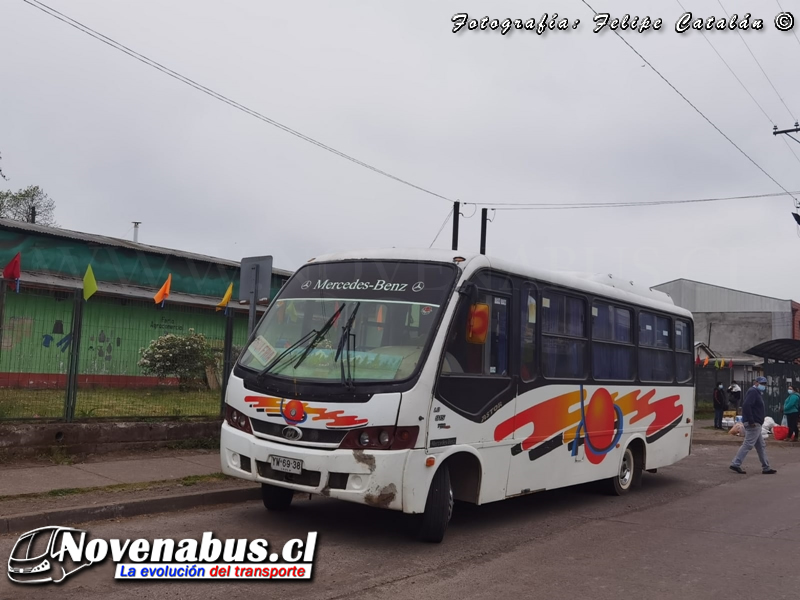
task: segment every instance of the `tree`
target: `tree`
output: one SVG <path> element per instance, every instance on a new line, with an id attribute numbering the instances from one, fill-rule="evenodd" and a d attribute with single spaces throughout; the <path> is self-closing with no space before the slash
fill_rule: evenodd
<path id="1" fill-rule="evenodd" d="M 8 179 L 4 174 L 1 168 L 0 171 L 0 178 L 1 178 L 6 181 L 8 181 Z M 0 160 L 2 158 L 1 154 L 0 156 Z"/>
<path id="2" fill-rule="evenodd" d="M 58 227 L 54 217 L 55 203 L 39 186 L 30 186 L 15 193 L 10 191 L 0 191 L 0 218 L 29 222 L 33 221 L 33 209 L 35 209 L 35 223 L 54 227 Z"/>

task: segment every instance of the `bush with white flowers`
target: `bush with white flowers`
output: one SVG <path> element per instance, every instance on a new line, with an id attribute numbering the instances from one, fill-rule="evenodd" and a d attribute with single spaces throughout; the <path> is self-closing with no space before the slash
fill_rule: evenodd
<path id="1" fill-rule="evenodd" d="M 140 349 L 140 359 L 137 363 L 145 374 L 163 378 L 177 377 L 181 388 L 194 385 L 206 385 L 206 368 L 216 362 L 205 336 L 195 333 L 191 328 L 188 335 L 175 335 L 171 333 L 166 334 L 152 341 L 148 347 Z"/>

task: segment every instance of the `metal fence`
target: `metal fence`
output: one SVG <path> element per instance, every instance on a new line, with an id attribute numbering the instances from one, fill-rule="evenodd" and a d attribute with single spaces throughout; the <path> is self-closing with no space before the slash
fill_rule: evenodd
<path id="1" fill-rule="evenodd" d="M 0 420 L 58 420 L 69 421 L 93 419 L 216 417 L 221 414 L 228 375 L 247 337 L 247 311 L 232 305 L 225 313 L 210 306 L 195 306 L 167 301 L 163 307 L 142 299 L 96 294 L 85 302 L 81 290 L 23 285 L 17 291 L 3 286 L 0 296 Z M 183 345 L 193 335 L 203 335 L 206 342 L 200 350 L 205 360 L 190 379 L 174 374 L 155 372 L 142 362 L 144 352 L 153 341 L 170 334 L 177 337 Z"/>

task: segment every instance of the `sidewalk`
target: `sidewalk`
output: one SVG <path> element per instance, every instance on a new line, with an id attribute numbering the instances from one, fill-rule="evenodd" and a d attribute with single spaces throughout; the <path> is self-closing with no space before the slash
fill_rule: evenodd
<path id="1" fill-rule="evenodd" d="M 60 465 L 10 464 L 0 465 L 0 497 L 45 493 L 64 489 L 91 488 L 123 484 L 128 484 L 180 479 L 191 476 L 209 475 L 221 472 L 219 452 L 210 451 L 193 451 L 174 455 L 149 458 L 145 455 L 140 457 L 103 461 L 83 462 L 71 465 Z"/>

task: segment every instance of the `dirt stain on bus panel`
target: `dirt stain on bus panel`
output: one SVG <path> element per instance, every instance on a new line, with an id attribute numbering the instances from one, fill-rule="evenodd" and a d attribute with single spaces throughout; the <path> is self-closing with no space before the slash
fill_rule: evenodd
<path id="1" fill-rule="evenodd" d="M 365 454 L 364 450 L 357 449 L 353 451 L 353 455 L 356 461 L 367 466 L 369 469 L 370 473 L 373 473 L 375 469 L 375 456 Z"/>
<path id="2" fill-rule="evenodd" d="M 397 490 L 395 484 L 392 483 L 387 486 L 383 487 L 378 494 L 367 494 L 365 497 L 365 503 L 371 506 L 382 508 L 388 508 L 395 499 L 397 494 Z"/>

